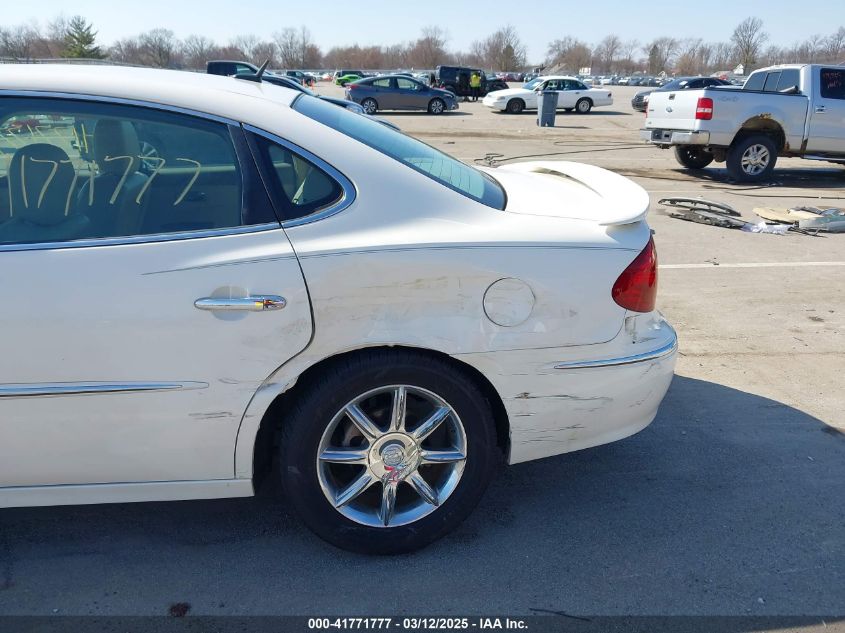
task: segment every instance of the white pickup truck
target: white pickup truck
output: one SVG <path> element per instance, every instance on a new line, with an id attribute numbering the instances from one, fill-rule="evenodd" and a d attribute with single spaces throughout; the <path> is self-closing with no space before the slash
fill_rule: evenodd
<path id="1" fill-rule="evenodd" d="M 805 65 L 782 65 L 759 70 L 750 75 L 742 89 L 720 88 L 652 93 L 641 138 L 664 149 L 674 147 L 677 160 L 688 169 L 703 169 L 713 162 L 725 162 L 730 176 L 737 181 L 762 181 L 770 177 L 779 156 L 845 163 L 845 66 Z"/>

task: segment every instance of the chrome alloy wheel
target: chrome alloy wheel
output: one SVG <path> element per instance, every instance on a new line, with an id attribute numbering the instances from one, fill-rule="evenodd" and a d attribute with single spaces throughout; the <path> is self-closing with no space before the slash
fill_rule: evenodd
<path id="1" fill-rule="evenodd" d="M 395 527 L 415 522 L 436 510 L 456 489 L 466 465 L 467 441 L 465 430 L 455 410 L 444 400 L 430 391 L 408 385 L 393 385 L 374 389 L 356 397 L 335 414 L 322 436 L 317 451 L 317 471 L 321 488 L 326 498 L 335 509 L 350 520 L 372 527 Z"/>
<path id="2" fill-rule="evenodd" d="M 771 159 L 771 154 L 769 150 L 765 145 L 759 144 L 754 144 L 746 149 L 741 158 L 741 167 L 743 172 L 751 176 L 756 176 L 763 172 L 768 166 Z"/>

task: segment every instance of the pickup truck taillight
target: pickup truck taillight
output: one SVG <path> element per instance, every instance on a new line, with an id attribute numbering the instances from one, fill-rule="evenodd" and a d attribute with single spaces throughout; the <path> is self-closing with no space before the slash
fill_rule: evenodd
<path id="1" fill-rule="evenodd" d="M 612 289 L 612 299 L 621 307 L 634 312 L 648 313 L 655 309 L 657 289 L 657 253 L 652 237 L 643 250 L 617 279 Z"/>
<path id="2" fill-rule="evenodd" d="M 711 120 L 713 116 L 713 108 L 714 104 L 712 99 L 704 97 L 698 99 L 696 110 L 696 120 Z"/>

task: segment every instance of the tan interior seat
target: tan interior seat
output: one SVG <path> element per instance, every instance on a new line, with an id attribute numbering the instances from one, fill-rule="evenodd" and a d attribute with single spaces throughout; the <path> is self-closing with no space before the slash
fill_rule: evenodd
<path id="1" fill-rule="evenodd" d="M 88 236 L 89 222 L 85 215 L 76 213 L 72 210 L 73 190 L 77 179 L 74 168 L 66 152 L 57 146 L 44 143 L 35 143 L 23 147 L 16 151 L 10 162 L 8 176 L 10 199 L 11 218 L 0 225 L 0 242 L 12 243 L 64 241 Z"/>
<path id="2" fill-rule="evenodd" d="M 92 142 L 94 158 L 97 166 L 97 175 L 83 185 L 77 198 L 77 208 L 90 218 L 92 236 L 99 237 L 124 236 L 137 234 L 142 220 L 145 206 L 144 196 L 139 200 L 139 196 L 149 177 L 139 172 L 141 147 L 136 130 L 130 122 L 113 119 L 102 119 L 95 125 Z"/>

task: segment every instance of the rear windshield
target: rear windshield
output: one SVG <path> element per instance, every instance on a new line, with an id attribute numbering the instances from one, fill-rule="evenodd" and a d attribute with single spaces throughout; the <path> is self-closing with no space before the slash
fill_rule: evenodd
<path id="1" fill-rule="evenodd" d="M 302 95 L 293 103 L 293 108 L 304 115 L 346 135 L 396 160 L 439 183 L 465 196 L 489 207 L 505 209 L 506 196 L 501 186 L 491 177 L 413 138 L 384 125 L 373 119 L 347 110 L 318 99 Z"/>

